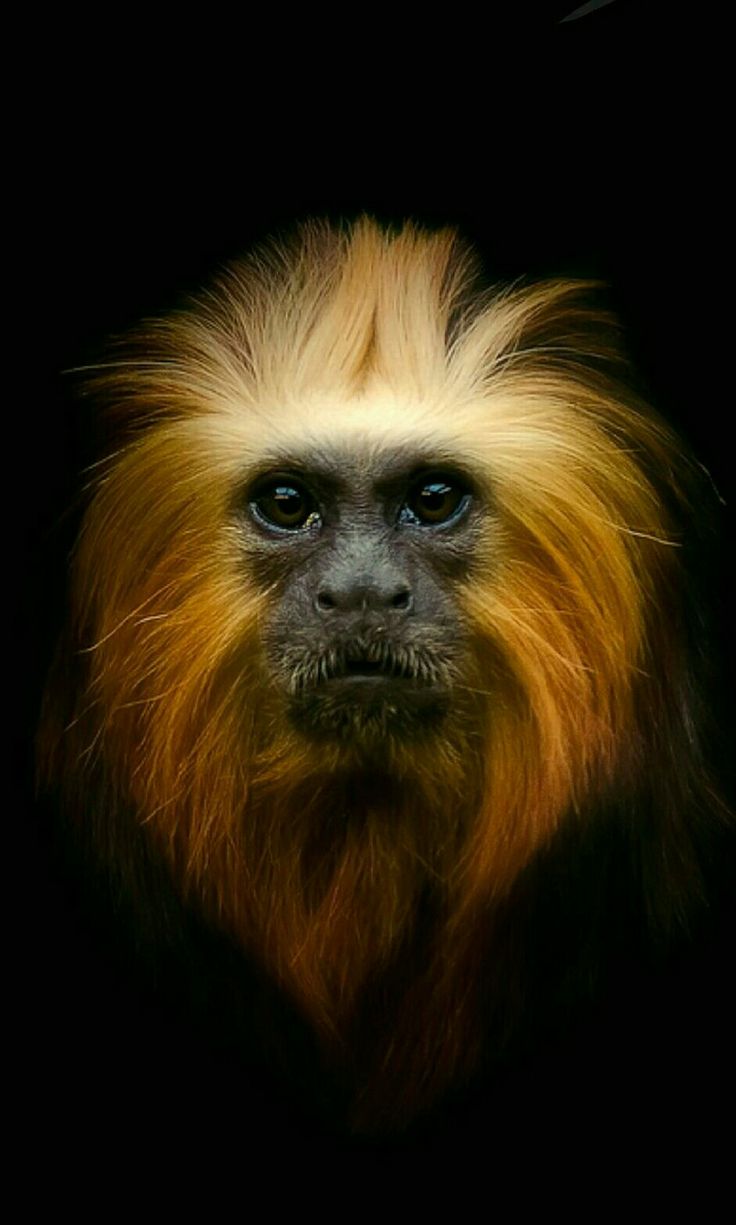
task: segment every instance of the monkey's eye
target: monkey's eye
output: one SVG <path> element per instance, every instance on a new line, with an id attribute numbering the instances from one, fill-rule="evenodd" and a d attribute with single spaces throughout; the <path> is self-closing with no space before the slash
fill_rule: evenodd
<path id="1" fill-rule="evenodd" d="M 452 478 L 430 476 L 420 480 L 412 489 L 400 512 L 399 518 L 401 522 L 415 524 L 431 525 L 445 523 L 454 517 L 469 504 L 469 493 L 462 483 Z"/>
<path id="2" fill-rule="evenodd" d="M 309 492 L 297 483 L 290 480 L 275 479 L 261 486 L 255 493 L 251 500 L 251 507 L 257 517 L 269 524 L 285 530 L 299 530 L 316 522 L 319 516 L 315 501 Z"/>

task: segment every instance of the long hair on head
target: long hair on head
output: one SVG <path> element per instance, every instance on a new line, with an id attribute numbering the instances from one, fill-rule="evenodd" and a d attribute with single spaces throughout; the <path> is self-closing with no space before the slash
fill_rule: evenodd
<path id="1" fill-rule="evenodd" d="M 622 813 L 643 912 L 652 931 L 666 936 L 702 891 L 694 831 L 720 809 L 702 757 L 700 702 L 689 621 L 685 555 L 700 473 L 672 432 L 631 390 L 612 319 L 592 304 L 590 286 L 568 279 L 498 291 L 482 287 L 472 255 L 452 231 L 388 230 L 365 218 L 341 229 L 314 222 L 233 267 L 185 310 L 147 324 L 89 378 L 120 441 L 95 476 L 73 564 L 70 622 L 61 652 L 74 674 L 51 682 L 41 740 L 43 774 L 71 796 L 102 857 L 120 866 L 128 831 L 163 865 L 184 900 L 264 965 L 294 1000 L 340 1062 L 361 1066 L 368 1112 L 410 1113 L 476 1066 L 490 1010 L 507 1017 L 523 1000 L 523 958 L 517 955 L 512 917 L 543 859 L 567 829 L 584 839 L 605 813 Z M 381 769 L 362 763 L 352 740 L 365 744 L 369 732 L 317 744 L 287 720 L 269 654 L 267 624 L 274 587 L 264 585 L 244 543 L 240 519 L 245 476 L 277 452 L 326 442 L 382 448 L 430 447 L 472 472 L 486 509 L 469 573 L 455 582 L 465 635 L 454 647 L 437 632 L 410 653 L 366 637 L 360 649 L 424 676 L 441 676 L 453 694 L 450 718 L 418 740 L 376 726 Z M 297 688 L 335 662 L 296 643 L 279 664 Z M 136 855 L 124 866 L 134 888 Z"/>

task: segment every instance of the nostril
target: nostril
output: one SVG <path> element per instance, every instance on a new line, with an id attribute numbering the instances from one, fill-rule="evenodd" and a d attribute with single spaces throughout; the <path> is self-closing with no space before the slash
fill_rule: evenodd
<path id="1" fill-rule="evenodd" d="M 413 597 L 410 588 L 382 588 L 380 584 L 365 582 L 352 585 L 343 590 L 339 585 L 321 588 L 314 597 L 314 608 L 319 612 L 336 611 L 344 613 L 375 613 L 388 610 L 405 611 L 413 607 Z"/>

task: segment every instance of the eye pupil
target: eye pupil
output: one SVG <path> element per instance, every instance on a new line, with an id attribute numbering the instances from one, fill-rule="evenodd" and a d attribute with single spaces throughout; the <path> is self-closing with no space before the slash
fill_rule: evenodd
<path id="1" fill-rule="evenodd" d="M 443 509 L 451 496 L 452 491 L 447 485 L 434 484 L 425 486 L 421 493 L 421 497 L 424 509 L 432 512 L 436 512 Z"/>
<path id="2" fill-rule="evenodd" d="M 272 496 L 274 505 L 280 514 L 292 517 L 297 516 L 301 511 L 303 503 L 302 497 L 295 489 L 284 486 L 279 486 L 274 489 Z"/>

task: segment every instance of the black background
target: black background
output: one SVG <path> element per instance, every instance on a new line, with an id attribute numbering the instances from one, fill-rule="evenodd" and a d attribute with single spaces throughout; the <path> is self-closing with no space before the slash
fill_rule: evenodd
<path id="1" fill-rule="evenodd" d="M 363 14 L 355 30 L 326 26 L 324 36 L 291 27 L 287 53 L 275 28 L 175 29 L 153 38 L 145 25 L 103 31 L 91 54 L 66 29 L 67 42 L 50 78 L 40 74 L 45 100 L 43 129 L 23 138 L 23 185 L 30 186 L 18 236 L 30 221 L 30 236 L 22 244 L 21 345 L 28 346 L 17 416 L 27 441 L 21 498 L 30 532 L 28 597 L 21 630 L 31 636 L 30 679 L 23 687 L 18 758 L 27 764 L 39 693 L 64 607 L 64 573 L 77 519 L 73 506 L 82 468 L 94 458 L 94 429 L 65 372 L 97 356 L 105 339 L 147 314 L 171 307 L 255 241 L 310 216 L 351 217 L 366 211 L 381 219 L 455 225 L 480 251 L 493 278 L 572 273 L 606 280 L 648 395 L 693 447 L 728 505 L 732 503 L 730 352 L 725 338 L 731 248 L 726 219 L 727 126 L 721 111 L 718 33 L 698 12 L 674 14 L 665 6 L 616 2 L 575 22 L 557 24 L 573 2 L 470 18 L 449 13 L 400 42 L 392 15 Z M 218 1105 L 239 1121 L 229 1144 L 249 1149 L 257 1134 L 270 1158 L 308 1142 L 296 1123 L 279 1127 L 278 1108 L 227 1098 L 227 1070 L 213 1068 L 190 1034 L 170 1034 L 170 1019 L 152 1010 L 100 948 L 47 850 L 45 834 L 32 823 L 21 861 L 21 1068 L 40 1152 L 65 1154 L 78 1142 L 114 1162 L 140 1124 L 127 1080 L 149 1088 L 139 1112 L 162 1145 L 175 1111 L 161 1099 L 178 1082 L 177 1110 L 186 1118 L 185 1089 L 219 1076 Z M 196 1140 L 216 1124 L 199 1116 L 181 1127 Z M 723 537 L 733 540 L 728 506 L 723 510 Z M 721 599 L 728 597 L 725 551 Z"/>

